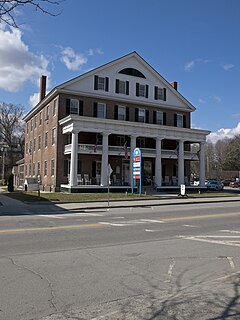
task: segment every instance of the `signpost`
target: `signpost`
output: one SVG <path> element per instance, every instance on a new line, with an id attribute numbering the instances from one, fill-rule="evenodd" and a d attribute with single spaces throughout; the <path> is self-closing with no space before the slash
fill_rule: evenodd
<path id="1" fill-rule="evenodd" d="M 110 178 L 111 174 L 113 171 L 110 164 L 108 164 L 108 208 L 109 206 L 109 195 L 110 197 L 109 192 Z"/>
<path id="2" fill-rule="evenodd" d="M 139 186 L 139 194 L 143 193 L 142 192 L 142 172 L 141 168 L 142 156 L 141 151 L 139 148 L 135 148 L 133 152 L 132 163 L 132 192 L 133 194 L 133 190 L 135 183 L 136 182 Z"/>

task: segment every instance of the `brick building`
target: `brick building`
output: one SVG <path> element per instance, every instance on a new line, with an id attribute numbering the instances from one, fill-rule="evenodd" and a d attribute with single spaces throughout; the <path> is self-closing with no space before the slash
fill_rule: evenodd
<path id="1" fill-rule="evenodd" d="M 106 187 L 108 183 L 108 163 L 113 171 L 111 175 L 111 186 L 127 186 L 132 184 L 131 173 L 132 169 L 131 162 L 132 152 L 136 146 L 142 150 L 143 159 L 142 163 L 143 183 L 149 184 L 154 182 L 157 187 L 185 184 L 190 183 L 190 161 L 199 161 L 200 185 L 204 187 L 205 175 L 204 145 L 209 131 L 192 129 L 190 115 L 196 108 L 177 91 L 177 82 L 169 83 L 143 59 L 135 51 L 129 54 L 79 76 L 56 87 L 46 95 L 46 77 L 42 75 L 40 89 L 40 101 L 25 117 L 26 125 L 25 148 L 25 177 L 38 177 L 43 188 L 54 190 L 67 190 L 72 192 L 92 186 L 99 186 Z M 192 143 L 199 143 L 199 152 L 194 154 L 189 150 Z"/>

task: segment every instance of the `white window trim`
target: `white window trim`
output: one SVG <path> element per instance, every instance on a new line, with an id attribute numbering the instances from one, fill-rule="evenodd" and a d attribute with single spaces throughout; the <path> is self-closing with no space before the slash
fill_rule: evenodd
<path id="1" fill-rule="evenodd" d="M 104 103 L 98 103 L 97 106 L 97 118 L 104 118 L 105 120 L 106 116 L 106 104 Z M 99 114 L 99 106 L 103 106 L 103 117 L 100 117 Z"/>

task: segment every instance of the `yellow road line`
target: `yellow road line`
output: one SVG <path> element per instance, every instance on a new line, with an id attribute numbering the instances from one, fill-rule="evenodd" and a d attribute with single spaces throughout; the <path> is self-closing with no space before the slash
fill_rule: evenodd
<path id="1" fill-rule="evenodd" d="M 239 213 L 229 213 L 213 214 L 206 215 L 192 216 L 179 217 L 171 218 L 162 218 L 161 221 L 176 221 L 180 220 L 195 219 L 204 219 L 214 217 L 225 217 L 229 216 L 240 215 L 240 211 Z"/>
<path id="2" fill-rule="evenodd" d="M 0 230 L 0 233 L 11 233 L 18 232 L 35 231 L 53 230 L 70 229 L 78 229 L 86 227 L 103 227 L 102 225 L 98 224 L 84 224 L 82 225 L 69 225 L 61 226 L 45 227 L 27 228 L 12 229 L 8 229 Z"/>

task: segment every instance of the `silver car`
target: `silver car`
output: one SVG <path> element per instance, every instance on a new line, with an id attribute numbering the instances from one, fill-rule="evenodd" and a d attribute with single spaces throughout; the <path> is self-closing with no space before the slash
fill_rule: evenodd
<path id="1" fill-rule="evenodd" d="M 222 191 L 224 188 L 224 186 L 222 182 L 217 180 L 209 180 L 206 184 L 207 189 L 209 190 Z"/>

